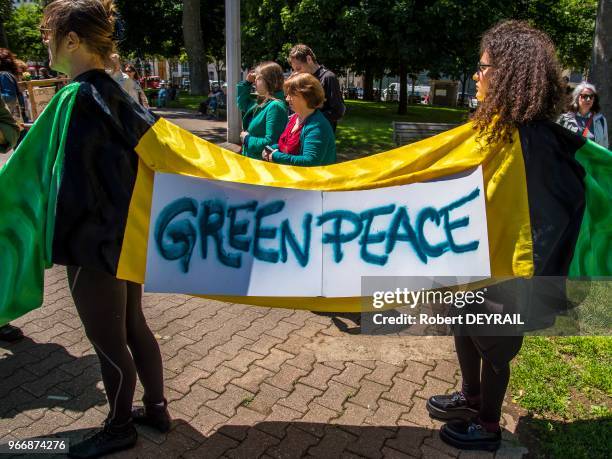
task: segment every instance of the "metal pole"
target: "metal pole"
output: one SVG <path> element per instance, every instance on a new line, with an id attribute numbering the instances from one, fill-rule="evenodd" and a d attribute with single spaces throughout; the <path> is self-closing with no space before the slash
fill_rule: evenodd
<path id="1" fill-rule="evenodd" d="M 241 115 L 236 103 L 236 86 L 239 81 L 241 72 L 241 44 L 240 21 L 240 0 L 225 0 L 226 38 L 226 57 L 227 89 L 227 142 L 237 144 L 240 142 L 241 123 Z"/>

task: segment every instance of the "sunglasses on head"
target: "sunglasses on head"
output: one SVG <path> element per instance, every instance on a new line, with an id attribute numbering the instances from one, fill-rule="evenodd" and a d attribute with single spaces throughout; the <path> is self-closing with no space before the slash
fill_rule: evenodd
<path id="1" fill-rule="evenodd" d="M 587 101 L 594 100 L 595 95 L 591 94 L 581 94 L 579 95 L 580 99 L 582 99 Z"/>

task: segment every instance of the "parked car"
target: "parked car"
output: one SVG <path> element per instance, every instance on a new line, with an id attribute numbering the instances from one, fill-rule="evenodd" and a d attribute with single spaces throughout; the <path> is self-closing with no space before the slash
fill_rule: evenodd
<path id="1" fill-rule="evenodd" d="M 141 78 L 140 83 L 143 89 L 159 89 L 161 84 L 161 80 L 159 76 L 149 76 Z"/>
<path id="2" fill-rule="evenodd" d="M 409 99 L 409 103 L 427 103 L 427 97 L 430 92 L 430 86 L 422 85 L 415 85 L 414 90 L 414 97 L 412 94 L 412 86 L 410 83 L 407 87 L 407 94 Z M 399 83 L 395 82 L 390 84 L 388 88 L 383 90 L 383 101 L 399 101 Z"/>
<path id="3" fill-rule="evenodd" d="M 471 111 L 476 109 L 478 105 L 478 101 L 475 96 L 474 94 L 466 93 L 465 94 L 465 95 L 462 100 L 462 97 L 464 93 L 458 93 L 457 98 L 457 102 L 458 106 L 468 107 Z"/>

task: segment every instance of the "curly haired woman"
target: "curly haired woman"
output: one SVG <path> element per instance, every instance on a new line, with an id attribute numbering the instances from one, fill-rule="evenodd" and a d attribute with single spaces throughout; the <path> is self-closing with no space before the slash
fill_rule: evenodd
<path id="1" fill-rule="evenodd" d="M 545 162 L 552 158 L 560 164 L 564 161 L 564 152 L 557 136 L 559 128 L 553 121 L 561 111 L 564 95 L 560 70 L 553 43 L 546 34 L 521 21 L 508 21 L 499 23 L 484 34 L 481 44 L 481 56 L 475 78 L 480 104 L 472 119 L 483 146 L 513 141 L 513 135 L 519 130 L 521 144 L 533 141 L 534 137 L 545 138 L 546 151 L 539 152 L 540 156 L 526 159 L 534 174 L 531 178 L 542 187 L 550 187 L 546 174 L 555 175 Z M 523 340 L 521 332 L 511 336 L 476 336 L 478 331 L 473 329 L 464 334 L 455 329 L 455 345 L 462 376 L 462 390 L 449 395 L 435 395 L 428 400 L 427 408 L 432 417 L 449 421 L 439 431 L 443 441 L 460 449 L 483 450 L 496 450 L 501 444 L 500 422 L 502 405 L 510 377 L 510 362 L 520 351 Z M 558 263 L 544 260 L 540 271 L 533 273 L 538 276 L 563 276 Z M 531 209 L 536 218 L 547 218 L 550 209 Z M 516 283 L 506 283 L 507 290 L 516 291 L 522 280 L 517 278 Z M 533 234 L 534 258 L 538 255 L 535 249 L 543 235 Z M 500 293 L 504 284 L 488 289 L 488 298 L 495 292 Z M 505 297 L 501 304 L 505 307 L 514 307 L 514 303 Z M 567 192 L 571 191 L 571 184 L 561 184 Z M 533 298 L 529 297 L 528 308 L 533 305 Z M 568 225 L 572 224 L 571 214 L 567 219 Z M 533 190 L 544 195 L 543 189 Z"/>

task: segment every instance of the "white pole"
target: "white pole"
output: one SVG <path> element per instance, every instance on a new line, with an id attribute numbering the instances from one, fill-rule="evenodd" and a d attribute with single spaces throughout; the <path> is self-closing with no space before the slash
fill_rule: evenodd
<path id="1" fill-rule="evenodd" d="M 236 86 L 240 79 L 241 69 L 241 44 L 240 21 L 240 0 L 225 0 L 226 32 L 226 61 L 227 91 L 227 141 L 230 143 L 238 144 L 240 140 L 241 124 L 241 115 L 236 104 Z"/>

